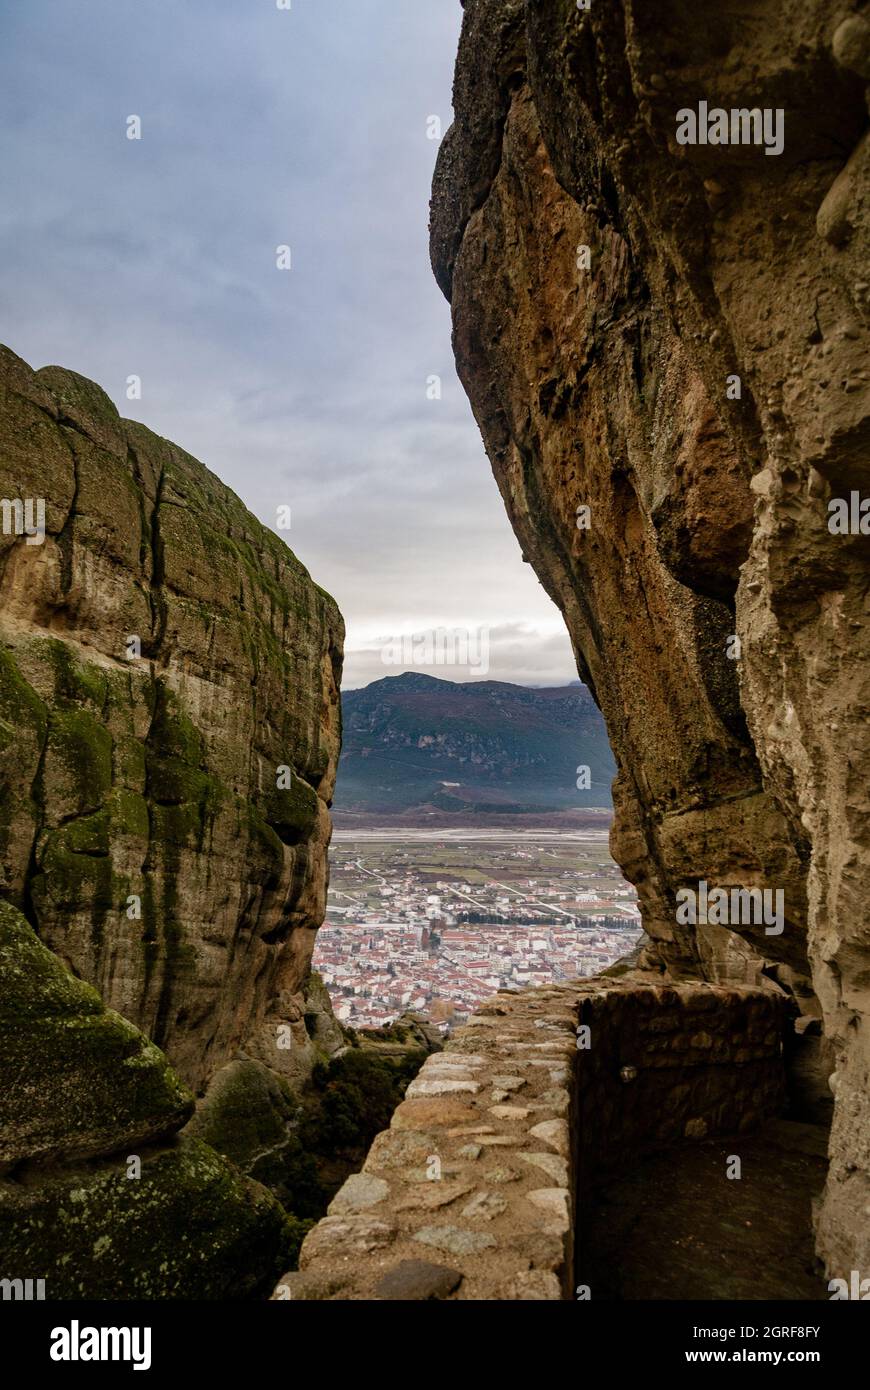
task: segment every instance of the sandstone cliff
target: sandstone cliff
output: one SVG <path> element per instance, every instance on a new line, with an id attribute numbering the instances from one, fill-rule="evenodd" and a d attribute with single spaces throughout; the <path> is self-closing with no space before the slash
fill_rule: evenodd
<path id="1" fill-rule="evenodd" d="M 169 1054 L 186 1080 L 198 1088 L 244 1044 L 281 1068 L 276 1024 L 291 1021 L 304 1045 L 300 995 L 326 897 L 325 859 L 339 736 L 340 616 L 289 550 L 197 461 L 137 423 L 124 422 L 98 386 L 53 367 L 35 373 L 7 351 L 2 356 L 0 495 L 46 499 L 46 537 L 40 545 L 8 533 L 0 538 L 0 636 L 2 640 L 2 851 L 4 895 L 24 911 L 48 946 Z"/>
<path id="2" fill-rule="evenodd" d="M 62 996 L 78 981 L 94 986 L 75 1003 L 88 1022 L 70 1025 L 78 1050 L 55 1074 L 49 1024 L 36 1024 L 1 1108 L 18 1145 L 3 1166 L 96 1160 L 132 1145 L 166 1140 L 194 1110 L 188 1087 L 216 1107 L 241 1054 L 260 1079 L 251 1086 L 280 1116 L 287 1085 L 344 1042 L 326 1001 L 306 994 L 313 941 L 325 907 L 329 814 L 340 736 L 341 619 L 333 601 L 315 585 L 294 555 L 195 459 L 138 424 L 123 420 L 99 387 L 59 367 L 35 372 L 6 348 L 0 351 L 0 493 L 5 500 L 0 557 L 0 886 L 11 934 L 2 958 L 4 992 L 25 951 L 38 977 L 53 973 Z M 231 1267 L 265 1198 L 196 1138 L 148 1170 L 180 1181 L 176 1197 L 222 1208 L 239 1227 L 221 1248 Z M 261 1249 L 252 1272 L 240 1267 L 238 1288 L 253 1287 L 267 1277 Z M 29 1097 L 39 1094 L 51 1123 L 24 1122 Z M 10 1017 L 3 1052 L 23 1046 Z M 171 1293 L 186 1276 L 173 1269 L 160 1291 Z M 6 1182 L 1 1197 L 13 1205 L 23 1195 Z M 73 1179 L 59 1175 L 51 1206 Z M 139 1187 L 121 1182 L 121 1205 Z M 276 1231 L 284 1217 L 276 1206 L 269 1219 Z M 162 1047 L 179 1075 L 169 1080 Z M 217 1279 L 211 1292 L 233 1292 Z"/>
<path id="3" fill-rule="evenodd" d="M 870 74 L 870 26 L 846 4 L 645 4 L 621 0 L 579 9 L 574 0 L 467 0 L 454 94 L 456 119 L 439 152 L 432 207 L 432 266 L 452 306 L 456 360 L 522 551 L 567 619 L 582 674 L 602 707 L 616 759 L 614 855 L 637 887 L 657 960 L 675 977 L 770 976 L 796 995 L 801 1011 L 822 1012 L 836 1098 L 828 1188 L 817 1222 L 818 1249 L 833 1274 L 870 1265 L 870 937 L 867 930 L 867 539 L 830 532 L 828 502 L 868 486 L 867 80 Z M 679 926 L 675 894 L 700 882 L 783 891 L 786 928 Z M 758 146 L 677 144 L 675 113 L 705 100 L 711 107 L 783 110 L 785 149 L 771 158 Z"/>

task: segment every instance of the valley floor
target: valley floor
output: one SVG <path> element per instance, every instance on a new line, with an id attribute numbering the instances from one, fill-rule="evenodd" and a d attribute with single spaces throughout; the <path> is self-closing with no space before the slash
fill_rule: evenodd
<path id="1" fill-rule="evenodd" d="M 382 1026 L 404 1012 L 424 1013 L 444 1032 L 463 1021 L 480 1002 L 501 988 L 516 989 L 598 973 L 633 950 L 642 932 L 636 894 L 610 856 L 605 827 L 580 831 L 468 829 L 445 831 L 397 828 L 352 833 L 337 831 L 332 844 L 330 884 L 326 920 L 318 935 L 314 963 L 329 991 L 338 1020 L 352 1027 Z"/>

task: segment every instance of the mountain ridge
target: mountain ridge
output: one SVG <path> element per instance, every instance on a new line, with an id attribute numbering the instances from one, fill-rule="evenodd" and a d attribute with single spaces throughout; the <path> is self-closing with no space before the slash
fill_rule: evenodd
<path id="1" fill-rule="evenodd" d="M 405 813 L 424 808 L 448 812 L 518 814 L 610 805 L 609 784 L 616 772 L 600 713 L 585 685 L 530 687 L 499 681 L 453 682 L 418 672 L 406 672 L 342 694 L 344 742 L 337 783 L 335 807 L 337 812 Z M 578 768 L 588 766 L 590 786 L 578 787 Z"/>

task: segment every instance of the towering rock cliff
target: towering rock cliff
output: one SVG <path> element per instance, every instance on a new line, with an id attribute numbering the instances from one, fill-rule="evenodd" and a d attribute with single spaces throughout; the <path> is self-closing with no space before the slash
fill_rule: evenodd
<path id="1" fill-rule="evenodd" d="M 140 425 L 123 420 L 98 386 L 57 367 L 35 372 L 5 348 L 0 353 L 0 493 L 4 501 L 0 556 L 0 893 L 4 903 L 0 989 L 20 1002 L 4 1019 L 3 1049 L 25 1047 L 0 1110 L 15 1140 L 0 1169 L 13 1175 L 0 1191 L 0 1213 L 24 1198 L 13 1182 L 20 1165 L 103 1161 L 134 1143 L 163 1142 L 190 1117 L 195 1091 L 218 1110 L 241 1055 L 264 1110 L 286 1100 L 286 1085 L 342 1041 L 317 989 L 306 999 L 313 939 L 324 912 L 329 815 L 340 736 L 341 620 L 335 605 L 285 546 L 197 461 Z M 146 1169 L 178 1178 L 174 1205 L 226 1211 L 235 1232 L 219 1248 L 238 1281 L 204 1278 L 207 1293 L 253 1288 L 269 1275 L 261 1249 L 248 1272 L 239 1252 L 268 1208 L 272 1245 L 284 1216 L 200 1141 L 192 1138 Z M 57 1207 L 72 1179 L 52 1170 L 39 1190 Z M 41 1095 L 47 1125 L 26 1119 L 32 1096 Z M 163 1294 L 189 1279 L 169 1261 Z M 15 1016 L 33 1016 L 25 1046 L 16 1035 Z M 120 1185 L 124 1224 L 136 1184 Z M 74 1041 L 66 1066 L 58 1066 L 63 1034 Z"/>
<path id="2" fill-rule="evenodd" d="M 867 539 L 829 527 L 831 501 L 859 502 L 868 489 L 867 80 L 870 76 L 870 24 L 847 4 L 806 3 L 698 6 L 689 0 L 576 4 L 576 0 L 467 0 L 454 94 L 456 119 L 439 152 L 432 207 L 432 266 L 452 306 L 456 360 L 522 549 L 567 620 L 581 673 L 602 707 L 618 766 L 612 851 L 638 889 L 656 960 L 675 978 L 769 975 L 795 994 L 802 1011 L 822 1013 L 836 1101 L 828 1186 L 817 1220 L 818 1249 L 832 1274 L 870 1266 L 870 938 L 867 925 Z M 774 936 L 761 924 L 681 925 L 676 893 L 700 883 L 783 891 L 784 931 Z M 720 108 L 783 112 L 784 146 L 770 155 L 761 144 L 678 143 L 678 111 Z"/>

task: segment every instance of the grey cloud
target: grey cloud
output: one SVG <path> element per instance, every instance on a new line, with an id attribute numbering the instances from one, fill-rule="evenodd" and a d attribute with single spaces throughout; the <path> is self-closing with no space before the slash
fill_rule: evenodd
<path id="1" fill-rule="evenodd" d="M 463 665 L 434 662 L 426 664 L 413 661 L 397 665 L 385 659 L 397 653 L 399 640 L 404 636 L 420 636 L 442 625 L 430 622 L 426 627 L 403 626 L 393 631 L 381 631 L 376 639 L 359 646 L 350 643 L 346 655 L 345 688 L 356 688 L 387 676 L 399 675 L 404 670 L 414 670 L 442 679 L 459 682 L 486 679 L 531 686 L 558 686 L 578 680 L 568 637 L 564 631 L 543 631 L 525 623 L 506 623 L 487 629 L 485 637 L 474 624 L 468 624 L 468 663 Z M 442 652 L 447 656 L 463 655 L 461 642 L 442 641 Z M 486 670 L 480 669 L 480 656 L 486 652 Z M 467 626 L 446 624 L 448 631 Z"/>
<path id="2" fill-rule="evenodd" d="M 0 1 L 0 148 L 7 196 L 0 220 L 2 338 L 35 366 L 59 362 L 99 381 L 120 407 L 204 460 L 270 526 L 281 503 L 294 510 L 288 541 L 321 584 L 334 593 L 349 623 L 349 673 L 371 667 L 359 653 L 376 631 L 466 622 L 516 631 L 498 643 L 507 678 L 556 684 L 575 675 L 569 647 L 551 603 L 520 555 L 451 360 L 449 311 L 431 277 L 427 244 L 428 195 L 436 147 L 424 134 L 429 114 L 449 125 L 452 69 L 462 12 L 457 0 L 296 0 L 288 13 L 263 0 L 28 0 L 27 6 Z M 142 376 L 143 400 L 127 402 L 124 383 L 131 372 Z M 136 113 L 144 120 L 141 143 L 125 139 L 126 116 Z M 443 400 L 426 401 L 426 378 L 435 372 L 443 378 Z M 275 269 L 275 246 L 292 245 L 293 271 Z"/>

